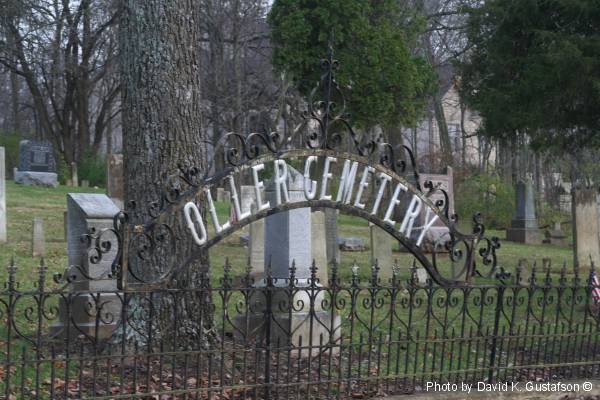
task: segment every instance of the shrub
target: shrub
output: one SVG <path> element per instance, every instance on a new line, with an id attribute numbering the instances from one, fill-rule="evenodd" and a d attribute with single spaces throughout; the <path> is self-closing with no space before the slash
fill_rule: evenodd
<path id="1" fill-rule="evenodd" d="M 470 222 L 472 215 L 478 212 L 482 214 L 486 226 L 495 229 L 503 229 L 509 226 L 515 210 L 515 198 L 514 189 L 511 185 L 507 184 L 499 177 L 495 175 L 483 174 L 478 174 L 467 177 L 462 181 L 455 184 L 455 208 L 462 222 Z"/>
<path id="2" fill-rule="evenodd" d="M 107 170 L 106 159 L 96 154 L 87 153 L 82 156 L 78 165 L 78 177 L 81 184 L 81 180 L 88 180 L 91 186 L 106 187 L 106 178 Z"/>
<path id="3" fill-rule="evenodd" d="M 12 178 L 12 172 L 14 167 L 18 167 L 19 159 L 19 143 L 22 139 L 21 135 L 17 133 L 7 132 L 0 131 L 0 147 L 5 147 L 5 153 L 6 159 L 5 163 L 6 169 L 6 178 Z"/>

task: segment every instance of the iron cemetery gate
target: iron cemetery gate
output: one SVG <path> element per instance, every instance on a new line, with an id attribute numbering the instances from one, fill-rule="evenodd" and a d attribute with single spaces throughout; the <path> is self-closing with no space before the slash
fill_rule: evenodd
<path id="1" fill-rule="evenodd" d="M 304 128 L 287 137 L 275 134 L 227 135 L 222 142 L 226 167 L 212 175 L 187 167 L 168 180 L 163 197 L 150 206 L 146 224 L 132 224 L 130 217 L 139 211 L 132 206 L 115 217 L 114 229 L 91 231 L 82 239 L 89 245 L 86 266 L 71 266 L 67 273 L 48 283 L 43 263 L 34 286 L 18 281 L 20 274 L 12 262 L 5 287 L 0 293 L 0 314 L 5 322 L 0 333 L 0 388 L 6 398 L 203 398 L 361 398 L 381 394 L 404 393 L 426 388 L 428 382 L 493 382 L 560 379 L 599 375 L 597 310 L 592 295 L 592 276 L 567 275 L 566 268 L 554 273 L 548 264 L 526 276 L 510 276 L 496 266 L 497 239 L 485 239 L 483 225 L 477 216 L 470 235 L 457 230 L 457 217 L 449 215 L 448 199 L 443 190 L 435 203 L 429 199 L 440 190 L 429 183 L 420 188 L 416 164 L 408 147 L 397 148 L 353 131 L 346 119 L 343 99 L 333 76 L 337 65 L 330 50 L 321 84 L 309 99 Z M 411 264 L 342 267 L 332 264 L 327 279 L 318 279 L 318 265 L 281 265 L 251 266 L 231 265 L 228 260 L 219 268 L 204 266 L 205 251 L 252 222 L 271 215 L 307 207 L 331 207 L 374 223 L 398 240 L 414 258 Z M 231 190 L 231 207 L 236 218 L 225 221 L 209 190 L 222 183 Z M 256 209 L 244 210 L 238 183 L 247 174 L 253 185 Z M 445 225 L 450 233 L 423 249 L 432 225 Z M 77 286 L 80 281 L 91 282 L 108 279 L 118 280 L 118 290 Z M 302 182 L 303 199 L 291 198 L 288 185 L 293 176 Z M 416 280 L 414 266 L 423 265 L 431 278 L 425 283 Z M 117 251 L 111 270 L 102 274 L 95 268 Z M 263 195 L 267 176 L 274 194 L 269 200 Z M 380 279 L 382 271 L 392 268 L 391 279 Z M 313 99 L 324 88 L 324 101 Z"/>

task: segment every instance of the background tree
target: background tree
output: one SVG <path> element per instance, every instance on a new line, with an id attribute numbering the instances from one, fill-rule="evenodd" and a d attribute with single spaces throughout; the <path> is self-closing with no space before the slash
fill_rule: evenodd
<path id="1" fill-rule="evenodd" d="M 484 120 L 484 133 L 497 138 L 506 139 L 525 137 L 521 142 L 529 143 L 535 148 L 569 153 L 575 156 L 580 149 L 600 145 L 600 3 L 594 0 L 546 0 L 542 1 L 488 0 L 479 7 L 471 9 L 468 24 L 468 37 L 472 45 L 467 58 L 460 66 L 462 71 L 462 93 L 468 103 L 479 111 Z"/>
<path id="2" fill-rule="evenodd" d="M 322 73 L 316 60 L 323 56 L 330 37 L 334 33 L 333 45 L 336 58 L 343 64 L 337 75 L 338 83 L 352 91 L 347 97 L 349 110 L 356 125 L 369 128 L 379 123 L 385 127 L 415 124 L 425 105 L 426 96 L 433 88 L 433 73 L 425 59 L 414 52 L 418 37 L 424 28 L 424 20 L 412 8 L 400 6 L 400 2 L 393 0 L 333 0 L 318 2 L 307 0 L 275 0 L 270 11 L 268 20 L 272 30 L 273 63 L 276 70 L 287 74 L 305 96 L 312 89 Z"/>
<path id="3" fill-rule="evenodd" d="M 116 8 L 113 1 L 29 0 L 8 0 L 0 4 L 0 62 L 11 74 L 11 85 L 14 99 L 12 109 L 18 101 L 18 84 L 22 81 L 29 91 L 37 129 L 36 136 L 50 141 L 66 163 L 78 162 L 85 153 L 97 153 L 104 137 L 106 128 L 118 114 L 118 109 L 115 105 L 119 91 L 119 85 L 111 67 L 115 57 L 116 41 L 112 39 L 114 23 L 116 19 Z M 22 125 L 13 116 L 13 124 Z M 19 79 L 14 81 L 16 75 Z"/>

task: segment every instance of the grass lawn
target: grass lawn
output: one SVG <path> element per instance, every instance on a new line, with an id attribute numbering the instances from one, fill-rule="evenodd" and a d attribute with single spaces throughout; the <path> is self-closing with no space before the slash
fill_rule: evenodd
<path id="1" fill-rule="evenodd" d="M 43 218 L 46 241 L 46 251 L 45 262 L 50 273 L 63 272 L 67 262 L 63 215 L 66 210 L 66 194 L 72 192 L 82 192 L 103 193 L 105 189 L 83 188 L 76 188 L 61 186 L 55 189 L 18 185 L 11 181 L 7 181 L 8 243 L 0 246 L 0 265 L 7 266 L 13 256 L 18 268 L 17 277 L 25 283 L 31 280 L 31 271 L 37 267 L 39 261 L 31 256 L 32 219 L 36 217 Z M 505 231 L 487 231 L 488 236 L 499 236 L 502 246 L 498 253 L 498 264 L 511 272 L 517 264 L 519 259 L 526 258 L 532 262 L 536 260 L 540 263 L 542 258 L 551 258 L 556 272 L 565 262 L 570 272 L 573 258 L 571 248 L 548 245 L 527 245 L 504 241 Z M 211 262 L 215 279 L 220 276 L 226 258 L 229 258 L 234 274 L 241 274 L 246 264 L 246 250 L 240 242 L 240 236 L 246 232 L 242 231 L 233 234 L 211 249 Z M 339 271 L 342 277 L 348 278 L 351 273 L 351 267 L 355 261 L 360 266 L 359 275 L 366 279 L 370 274 L 370 250 L 360 252 L 343 252 Z M 370 241 L 368 223 L 360 218 L 340 214 L 339 221 L 340 236 L 361 237 L 368 246 Z M 402 277 L 408 277 L 409 268 L 412 264 L 412 255 L 395 251 Z M 218 210 L 223 220 L 229 213 L 228 204 L 217 204 Z M 0 281 L 5 281 L 7 272 L 5 268 L 0 268 Z M 447 257 L 443 256 L 442 267 L 448 267 Z"/>
<path id="2" fill-rule="evenodd" d="M 476 349 L 470 347 L 452 357 L 454 335 L 489 335 L 489 327 L 494 325 L 495 303 L 481 305 L 478 299 L 494 298 L 496 292 L 478 288 L 467 301 L 462 288 L 448 293 L 442 288 L 435 289 L 430 302 L 437 305 L 432 311 L 427 306 L 428 288 L 420 289 L 414 297 L 422 300 L 412 308 L 403 303 L 396 303 L 395 319 L 390 319 L 389 300 L 386 290 L 381 290 L 371 302 L 365 302 L 372 294 L 363 288 L 357 296 L 357 310 L 351 313 L 349 305 L 339 311 L 343 330 L 347 336 L 353 326 L 357 330 L 350 333 L 350 342 L 362 346 L 364 333 L 370 331 L 367 326 L 377 326 L 379 334 L 385 334 L 389 321 L 395 321 L 394 331 L 416 333 L 416 341 L 408 342 L 406 349 L 388 347 L 386 356 L 391 360 L 402 358 L 402 364 L 408 375 L 412 369 L 421 371 L 442 367 L 452 371 L 453 362 L 463 362 L 465 367 L 480 362 L 475 356 L 486 349 L 483 340 L 476 341 Z M 70 192 L 85 192 L 104 193 L 103 189 L 61 187 L 52 189 L 23 186 L 7 181 L 8 231 L 9 243 L 0 247 L 0 263 L 7 267 L 13 255 L 18 268 L 17 280 L 21 282 L 21 289 L 33 286 L 39 261 L 31 256 L 32 221 L 34 217 L 43 217 L 46 239 L 46 264 L 50 273 L 63 272 L 67 264 L 63 214 L 66 209 L 66 194 Z M 525 245 L 503 241 L 498 256 L 499 265 L 512 272 L 520 259 L 525 257 L 532 262 L 544 258 L 552 258 L 555 275 L 563 264 L 572 265 L 572 250 L 568 247 L 559 247 L 547 245 Z M 229 259 L 234 275 L 241 275 L 245 269 L 247 253 L 240 241 L 241 231 L 233 234 L 211 249 L 212 276 L 215 282 L 222 276 L 225 259 Z M 537 318 L 546 313 L 549 320 L 557 311 L 556 305 L 545 308 L 542 291 L 530 296 L 525 289 L 509 293 L 531 301 L 531 309 L 528 301 L 511 303 L 516 305 L 511 315 L 520 323 L 524 322 L 525 330 L 530 329 L 529 321 L 519 317 L 533 315 Z M 360 252 L 344 252 L 339 270 L 340 277 L 348 282 L 354 262 L 360 266 L 359 277 L 366 281 L 370 275 L 370 250 Z M 338 220 L 340 235 L 360 237 L 369 245 L 369 229 L 367 221 L 341 214 Z M 408 278 L 413 256 L 396 251 L 401 278 Z M 14 370 L 13 380 L 22 375 L 27 385 L 32 384 L 35 374 L 34 364 L 29 362 L 28 367 Z M 235 292 L 225 308 L 217 295 L 213 297 L 216 312 L 228 308 L 232 314 L 241 294 Z M 35 332 L 36 320 L 18 322 L 26 331 Z M 229 214 L 228 204 L 216 204 L 222 220 Z M 30 349 L 29 344 L 20 340 L 13 342 L 14 349 Z M 7 280 L 7 268 L 0 268 L 0 283 Z M 488 231 L 488 235 L 504 238 L 504 231 Z M 442 256 L 441 268 L 449 268 L 448 256 Z M 47 363 L 40 372 L 43 380 L 48 378 Z M 340 295 L 350 304 L 350 292 L 344 291 Z M 6 336 L 5 327 L 0 326 L 0 341 Z M 24 299 L 20 309 L 32 303 L 33 299 Z M 508 315 L 499 328 L 503 332 L 508 323 Z M 369 307 L 378 299 L 384 307 Z M 577 293 L 585 299 L 587 289 L 583 288 Z M 581 315 L 584 307 L 577 306 L 574 314 Z M 486 332 L 472 331 L 478 327 L 486 327 Z M 437 357 L 435 346 L 440 341 Z M 439 357 L 447 352 L 450 358 Z M 557 321 L 565 319 L 557 314 Z M 461 318 L 467 316 L 467 320 L 463 324 Z M 70 373 L 76 373 L 77 369 L 73 368 Z M 408 297 L 405 292 L 400 297 Z"/>

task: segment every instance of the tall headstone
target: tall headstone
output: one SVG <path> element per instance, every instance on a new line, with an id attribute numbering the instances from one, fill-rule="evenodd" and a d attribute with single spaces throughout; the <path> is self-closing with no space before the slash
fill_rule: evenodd
<path id="1" fill-rule="evenodd" d="M 78 168 L 78 167 L 76 162 L 72 162 L 71 165 L 71 178 L 73 187 L 79 187 Z"/>
<path id="2" fill-rule="evenodd" d="M 6 197 L 6 188 L 5 177 L 6 173 L 5 164 L 5 147 L 0 147 L 0 243 L 4 243 L 7 242 L 7 220 Z"/>
<path id="3" fill-rule="evenodd" d="M 424 173 L 419 175 L 421 187 L 425 190 L 425 182 L 430 181 L 434 188 L 440 189 L 445 191 L 448 197 L 448 207 L 449 215 L 454 214 L 453 169 L 447 166 L 445 174 L 430 174 Z M 434 247 L 439 250 L 442 243 L 449 239 L 449 229 L 442 221 L 438 220 L 428 231 L 426 235 L 425 240 L 422 247 L 431 251 Z M 446 201 L 442 191 L 438 190 L 432 193 L 429 198 L 434 204 L 439 200 Z M 423 207 L 419 219 L 422 223 L 426 220 L 427 207 Z M 414 231 L 417 236 L 419 232 L 418 226 Z"/>
<path id="4" fill-rule="evenodd" d="M 324 343 L 339 337 L 341 322 L 340 317 L 322 309 L 324 291 L 310 287 L 312 255 L 311 208 L 301 208 L 278 212 L 265 218 L 265 230 L 264 263 L 266 269 L 270 263 L 275 288 L 273 293 L 272 304 L 276 305 L 272 310 L 275 323 L 270 332 L 271 342 L 288 343 L 292 346 L 297 346 L 302 342 L 304 347 L 309 343 L 318 344 L 322 336 Z M 254 306 L 255 313 L 247 317 L 242 315 L 236 321 L 239 330 L 247 335 L 265 336 L 264 307 L 264 293 L 257 291 L 251 293 L 251 301 Z M 288 176 L 287 183 L 289 202 L 304 201 L 304 176 L 288 165 L 287 172 Z M 265 200 L 275 204 L 276 200 L 276 191 L 275 184 L 273 180 L 265 183 Z M 288 291 L 290 272 L 293 262 L 295 266 L 294 285 L 300 289 L 293 292 Z M 300 351 L 300 357 L 315 356 L 319 350 L 313 347 L 313 349 Z M 263 286 L 267 283 L 263 280 L 255 282 L 256 286 Z M 300 310 L 299 305 L 304 305 Z"/>
<path id="5" fill-rule="evenodd" d="M 40 141 L 24 140 L 19 143 L 19 168 L 14 171 L 14 179 L 16 183 L 35 186 L 58 187 L 57 175 L 55 171 L 56 166 L 53 153 L 53 148 L 50 142 Z"/>
<path id="6" fill-rule="evenodd" d="M 327 287 L 328 281 L 328 263 L 326 243 L 325 214 L 323 210 L 316 210 L 311 213 L 311 237 L 312 257 L 317 267 L 317 277 L 320 284 Z"/>
<path id="7" fill-rule="evenodd" d="M 338 210 L 330 208 L 324 208 L 325 220 L 325 229 L 326 251 L 328 263 L 329 262 L 335 261 L 338 265 L 341 261 L 340 252 L 338 242 L 338 228 L 337 224 Z"/>
<path id="8" fill-rule="evenodd" d="M 265 219 L 260 219 L 255 221 L 249 225 L 248 257 L 250 260 L 250 264 L 252 268 L 252 275 L 256 281 L 264 278 L 264 243 L 265 238 L 264 231 Z M 252 211 L 255 212 L 256 208 L 255 203 L 252 203 Z"/>
<path id="9" fill-rule="evenodd" d="M 600 246 L 599 239 L 598 210 L 596 200 L 597 192 L 593 189 L 574 189 L 572 203 L 575 220 L 573 225 L 574 247 L 574 263 L 581 269 L 589 269 L 592 261 L 596 267 L 600 266 Z"/>
<path id="10" fill-rule="evenodd" d="M 266 218 L 265 225 L 265 266 L 271 261 L 273 276 L 277 278 L 287 278 L 293 261 L 295 261 L 297 278 L 307 280 L 310 276 L 310 268 L 312 261 L 311 220 L 311 208 L 298 208 L 272 215 Z M 304 191 L 304 176 L 288 165 L 288 189 L 290 202 L 301 201 L 305 200 Z M 275 185 L 272 180 L 265 185 L 266 199 L 275 205 L 276 198 Z"/>
<path id="11" fill-rule="evenodd" d="M 379 267 L 379 275 L 383 283 L 393 276 L 393 267 L 394 263 L 392 251 L 393 238 L 384 230 L 378 226 L 370 223 L 371 261 L 374 264 L 376 260 Z"/>
<path id="12" fill-rule="evenodd" d="M 107 196 L 116 204 L 118 208 L 123 209 L 124 207 L 124 179 L 123 158 L 123 154 L 109 154 L 107 157 Z"/>
<path id="13" fill-rule="evenodd" d="M 534 191 L 531 181 L 526 182 L 528 183 L 519 182 L 516 187 L 516 213 L 511 223 L 511 227 L 507 229 L 507 240 L 517 242 L 531 244 L 540 244 L 542 240 L 541 234 L 537 222 L 535 210 Z"/>
<path id="14" fill-rule="evenodd" d="M 67 242 L 69 266 L 66 273 L 70 278 L 70 290 L 78 295 L 71 297 L 72 303 L 67 306 L 64 299 L 60 304 L 60 323 L 55 324 L 52 328 L 53 333 L 65 335 L 67 330 L 68 321 L 77 325 L 77 329 L 69 328 L 70 334 L 77 334 L 77 330 L 81 330 L 92 336 L 97 334 L 99 339 L 104 339 L 110 336 L 118 324 L 122 304 L 116 292 L 117 286 L 116 280 L 110 275 L 112 263 L 117 255 L 118 247 L 118 238 L 110 233 L 105 234 L 102 239 L 111 243 L 109 250 L 103 254 L 99 262 L 93 263 L 90 258 L 95 251 L 88 248 L 88 244 L 81 240 L 82 236 L 92 232 L 98 233 L 107 228 L 113 228 L 113 218 L 120 211 L 110 198 L 104 194 L 70 193 L 67 197 Z M 97 321 L 96 316 L 98 312 L 111 318 L 103 317 Z M 98 323 L 98 332 L 95 331 Z"/>
<path id="15" fill-rule="evenodd" d="M 33 221 L 32 226 L 32 257 L 41 257 L 45 256 L 45 240 L 43 222 L 41 218 L 36 217 Z"/>

